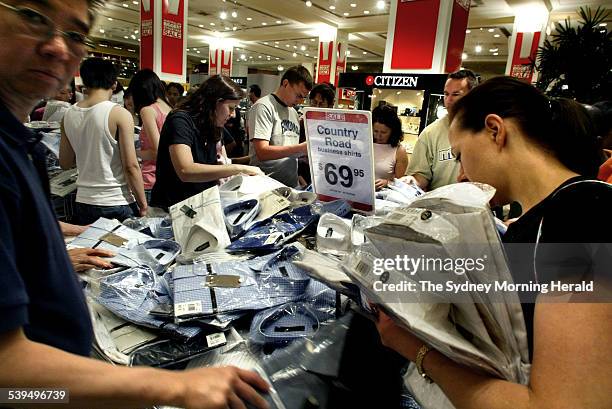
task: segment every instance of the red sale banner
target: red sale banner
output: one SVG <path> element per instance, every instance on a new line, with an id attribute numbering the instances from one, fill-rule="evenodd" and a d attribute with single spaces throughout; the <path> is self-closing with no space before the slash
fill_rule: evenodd
<path id="1" fill-rule="evenodd" d="M 141 25 L 140 30 L 141 36 L 140 59 L 140 65 L 141 69 L 145 68 L 154 69 L 154 31 L 153 29 L 155 21 L 154 14 L 155 0 L 143 0 L 141 3 Z"/>
<path id="2" fill-rule="evenodd" d="M 183 75 L 184 49 L 185 23 L 185 2 L 182 0 L 163 0 L 162 5 L 162 25 L 161 48 L 161 68 L 163 73 L 177 75 Z"/>

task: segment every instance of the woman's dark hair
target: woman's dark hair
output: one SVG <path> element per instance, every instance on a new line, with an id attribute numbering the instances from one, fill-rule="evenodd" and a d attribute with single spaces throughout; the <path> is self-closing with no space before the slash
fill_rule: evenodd
<path id="1" fill-rule="evenodd" d="M 599 165 L 599 149 L 596 132 L 587 112 L 580 104 L 568 99 L 550 99 L 534 87 L 515 78 L 502 76 L 487 80 L 455 103 L 449 117 L 451 121 L 456 120 L 462 129 L 478 132 L 484 128 L 486 115 L 495 114 L 503 118 L 512 118 L 530 140 L 555 156 L 561 163 L 574 172 L 589 177 L 596 177 Z"/>
<path id="2" fill-rule="evenodd" d="M 335 99 L 335 87 L 328 83 L 322 83 L 314 86 L 309 95 L 309 99 L 313 99 L 317 94 L 321 96 L 323 100 L 327 102 L 329 106 L 333 106 Z"/>
<path id="3" fill-rule="evenodd" d="M 217 127 L 215 124 L 215 111 L 218 102 L 229 100 L 239 100 L 245 97 L 244 93 L 239 86 L 226 76 L 215 75 L 206 80 L 196 91 L 189 95 L 182 101 L 178 105 L 176 109 L 182 111 L 186 111 L 193 117 L 194 121 L 200 132 L 208 141 L 218 142 L 222 137 L 223 127 Z"/>
<path id="4" fill-rule="evenodd" d="M 391 134 L 387 143 L 393 147 L 398 147 L 403 135 L 401 122 L 395 110 L 391 107 L 387 105 L 382 105 L 375 108 L 372 112 L 372 124 L 377 123 L 383 124 L 391 129 Z"/>
<path id="5" fill-rule="evenodd" d="M 159 98 L 165 102 L 170 106 L 165 94 L 165 85 L 153 71 L 149 69 L 143 69 L 136 73 L 131 80 L 128 88 L 133 98 L 135 110 L 136 113 L 140 113 L 141 109 L 155 103 Z"/>

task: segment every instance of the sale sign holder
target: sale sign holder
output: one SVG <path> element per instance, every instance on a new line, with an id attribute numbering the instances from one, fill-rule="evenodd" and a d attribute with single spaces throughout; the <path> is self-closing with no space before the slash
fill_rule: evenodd
<path id="1" fill-rule="evenodd" d="M 304 124 L 308 147 L 309 162 L 314 192 L 318 195 L 320 200 L 327 201 L 342 199 L 349 201 L 354 209 L 368 213 L 374 211 L 375 194 L 373 146 L 371 112 L 367 111 L 314 108 L 304 108 Z"/>

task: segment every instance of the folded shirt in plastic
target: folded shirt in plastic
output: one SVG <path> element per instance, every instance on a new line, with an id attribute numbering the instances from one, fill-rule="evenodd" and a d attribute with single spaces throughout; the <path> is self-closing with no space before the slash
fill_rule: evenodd
<path id="1" fill-rule="evenodd" d="M 280 306 L 265 310 L 255 315 L 251 324 L 249 337 L 251 341 L 260 344 L 284 344 L 298 338 L 312 336 L 319 328 L 319 319 L 306 302 L 292 302 Z"/>
<path id="2" fill-rule="evenodd" d="M 130 249 L 149 240 L 153 239 L 151 236 L 141 233 L 122 224 L 116 220 L 112 220 L 104 218 L 100 218 L 88 227 L 84 232 L 79 235 L 71 242 L 71 246 L 76 247 L 83 247 L 107 249 L 116 252 L 118 248 Z"/>
<path id="3" fill-rule="evenodd" d="M 231 239 L 235 239 L 245 232 L 245 231 L 254 218 L 259 214 L 260 209 L 259 200 L 257 199 L 251 199 L 249 200 L 239 201 L 224 206 L 223 210 L 224 212 L 224 217 L 226 226 Z"/>
<path id="4" fill-rule="evenodd" d="M 200 254 L 222 250 L 231 242 L 226 229 L 218 186 L 213 187 L 193 196 L 170 207 L 170 211 L 175 239 L 181 246 L 184 253 L 190 254 L 195 257 Z"/>
<path id="5" fill-rule="evenodd" d="M 224 313 L 229 313 L 250 310 L 260 310 L 298 299 L 303 296 L 306 291 L 310 278 L 290 262 L 283 264 L 279 262 L 273 265 L 268 264 L 271 258 L 267 258 L 263 261 L 234 261 L 207 264 L 201 263 L 177 266 L 173 270 L 173 284 L 175 321 L 180 322 L 191 319 Z M 269 266 L 263 271 L 254 271 L 251 264 L 265 266 Z"/>
<path id="6" fill-rule="evenodd" d="M 167 310 L 167 306 L 171 306 L 172 302 L 168 292 L 168 286 L 163 283 L 163 277 L 158 277 L 149 267 L 135 267 L 101 278 L 99 294 L 93 296 L 96 301 L 118 316 L 126 320 L 146 327 L 158 329 L 162 332 L 174 337 L 185 339 L 193 338 L 202 332 L 201 327 L 189 326 L 179 326 L 172 322 L 172 316 L 169 310 L 164 319 L 150 312 Z"/>

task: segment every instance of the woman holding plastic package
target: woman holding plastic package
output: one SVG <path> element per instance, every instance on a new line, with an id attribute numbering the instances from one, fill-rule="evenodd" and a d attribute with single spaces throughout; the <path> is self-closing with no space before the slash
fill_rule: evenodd
<path id="1" fill-rule="evenodd" d="M 152 191 L 151 205 L 165 209 L 174 204 L 192 196 L 217 184 L 220 179 L 242 173 L 250 175 L 258 175 L 262 174 L 259 168 L 245 165 L 232 164 L 227 157 L 222 141 L 223 128 L 228 119 L 234 116 L 235 108 L 244 96 L 242 90 L 228 77 L 216 75 L 208 79 L 195 92 L 184 99 L 175 110 L 168 115 L 161 132 L 157 157 L 156 182 Z"/>
<path id="2" fill-rule="evenodd" d="M 374 109 L 372 113 L 373 134 L 374 144 L 375 174 L 375 186 L 376 190 L 386 187 L 391 180 L 404 176 L 408 165 L 408 160 L 406 151 L 400 143 L 403 135 L 400 121 L 395 110 L 387 105 L 381 105 Z"/>
<path id="3" fill-rule="evenodd" d="M 500 204 L 518 201 L 524 210 L 523 216 L 510 226 L 503 240 L 510 243 L 590 243 L 607 243 L 612 226 L 609 210 L 612 203 L 612 186 L 601 182 L 584 180 L 596 178 L 599 154 L 595 133 L 584 108 L 570 100 L 551 100 L 530 85 L 509 77 L 498 77 L 485 82 L 457 102 L 451 114 L 450 141 L 454 156 L 461 161 L 465 175 L 470 181 L 487 183 L 497 189 L 495 200 Z M 523 304 L 532 365 L 529 385 L 520 385 L 475 372 L 450 360 L 395 323 L 381 311 L 377 325 L 383 343 L 416 363 L 420 374 L 438 385 L 457 409 L 612 408 L 612 303 L 592 302 L 608 290 L 612 273 L 608 272 L 595 277 L 600 293 L 564 293 L 564 302 L 550 302 L 561 294 L 538 294 L 536 304 Z M 594 265 L 589 253 L 571 251 L 569 255 L 558 252 L 546 260 L 547 271 L 564 270 L 565 277 L 574 278 Z M 522 264 L 528 267 L 518 273 L 511 262 L 512 275 L 529 274 L 536 283 L 534 264 L 541 276 L 542 257 L 539 251 L 537 258 Z M 573 244 L 569 248 L 585 246 Z M 610 302 L 609 296 L 602 301 Z"/>

